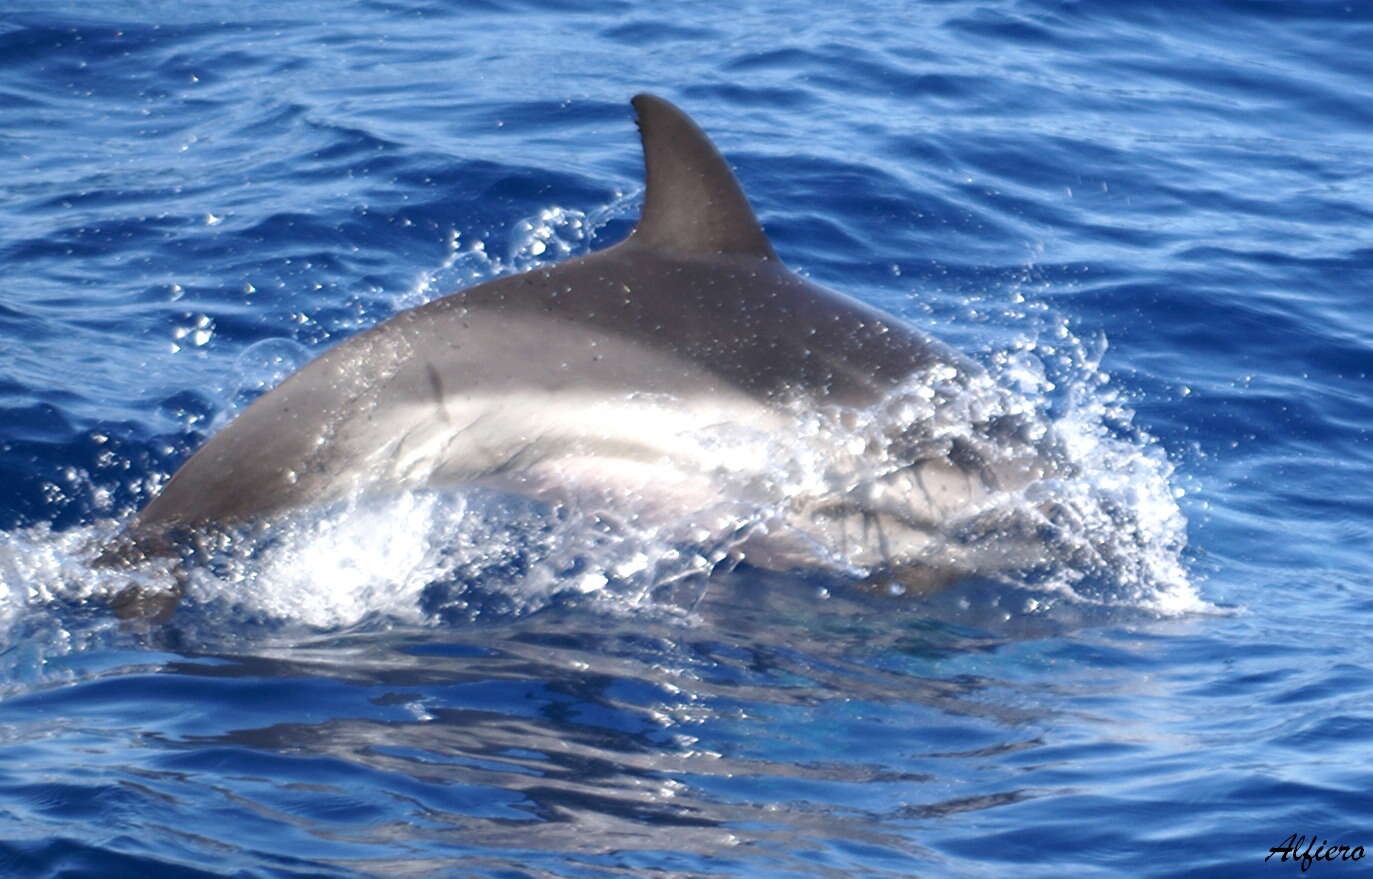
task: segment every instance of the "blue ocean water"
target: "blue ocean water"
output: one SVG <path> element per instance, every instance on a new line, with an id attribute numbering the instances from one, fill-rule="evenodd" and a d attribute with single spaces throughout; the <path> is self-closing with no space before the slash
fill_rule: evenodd
<path id="1" fill-rule="evenodd" d="M 1372 6 L 1318 2 L 820 4 L 316 2 L 30 4 L 0 1 L 0 527 L 0 874 L 19 877 L 614 876 L 1248 876 L 1302 871 L 1269 850 L 1294 835 L 1337 846 L 1373 846 L 1370 544 L 1373 540 L 1373 322 L 1363 304 L 1373 285 Z M 398 311 L 470 283 L 610 244 L 628 232 L 642 199 L 642 166 L 627 98 L 646 89 L 688 109 L 729 156 L 783 260 L 812 278 L 893 312 L 978 359 L 1071 438 L 1091 484 L 1118 507 L 1109 582 L 979 583 L 928 599 L 875 599 L 836 579 L 719 568 L 690 605 L 524 576 L 525 510 L 489 511 L 479 525 L 423 496 L 334 527 L 229 576 L 204 576 L 170 624 L 121 628 L 108 609 L 109 575 L 89 567 L 94 550 L 213 430 L 314 353 Z M 436 518 L 456 528 L 442 547 L 420 525 Z M 1321 861 L 1309 873 L 1354 873 L 1366 863 Z M 432 586 L 440 568 L 450 583 L 440 608 Z"/>

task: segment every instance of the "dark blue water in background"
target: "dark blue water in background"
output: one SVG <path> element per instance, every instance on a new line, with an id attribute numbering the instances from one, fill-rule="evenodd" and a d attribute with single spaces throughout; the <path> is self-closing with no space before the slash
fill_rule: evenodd
<path id="1" fill-rule="evenodd" d="M 1299 871 L 1265 856 L 1291 834 L 1373 847 L 1373 583 L 1373 412 L 1369 391 L 1373 359 L 1373 6 L 1343 2 L 707 4 L 364 3 L 0 3 L 0 609 L 5 627 L 0 732 L 0 874 L 7 876 L 1248 876 Z M 1129 453 L 1096 460 L 1162 522 L 1185 522 L 1186 544 L 1148 547 L 1173 580 L 1093 609 L 992 612 L 1015 597 L 1010 586 L 947 605 L 873 603 L 799 578 L 721 572 L 695 614 L 506 599 L 489 583 L 466 619 L 426 615 L 413 571 L 432 560 L 393 533 L 381 560 L 309 557 L 193 603 L 163 632 L 128 632 L 109 622 L 87 551 L 251 396 L 342 337 L 454 287 L 611 243 L 629 230 L 641 195 L 641 161 L 627 98 L 654 90 L 691 111 L 731 159 L 783 259 L 811 277 L 892 311 L 993 365 L 1024 354 L 1049 411 L 1077 399 Z M 1310 874 L 1362 871 L 1367 863 L 1316 863 Z"/>

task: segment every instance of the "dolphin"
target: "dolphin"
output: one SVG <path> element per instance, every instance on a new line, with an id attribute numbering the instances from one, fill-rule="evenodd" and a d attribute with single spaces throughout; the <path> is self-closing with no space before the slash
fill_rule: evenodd
<path id="1" fill-rule="evenodd" d="M 811 282 L 787 268 L 778 257 L 725 159 L 688 115 L 660 97 L 642 93 L 633 98 L 647 176 L 641 217 L 626 240 L 598 252 L 483 283 L 408 310 L 341 342 L 258 399 L 191 456 L 101 555 L 106 564 L 174 555 L 187 536 L 270 519 L 287 511 L 330 503 L 351 494 L 462 484 L 487 485 L 555 504 L 595 498 L 646 513 L 702 507 L 728 490 L 757 491 L 766 461 L 736 486 L 720 474 L 750 467 L 722 459 L 740 448 L 715 441 L 724 434 L 787 443 L 802 434 L 818 438 L 829 485 L 782 501 L 780 518 L 743 550 L 746 561 L 785 568 L 817 544 L 857 564 L 889 571 L 918 568 L 932 581 L 964 566 L 929 555 L 951 522 L 970 522 L 994 499 L 1052 474 L 1057 467 L 1041 441 L 1005 413 L 980 418 L 951 403 L 987 376 L 976 363 L 889 314 Z M 885 406 L 906 412 L 865 433 L 854 420 Z M 816 432 L 817 412 L 833 429 Z"/>

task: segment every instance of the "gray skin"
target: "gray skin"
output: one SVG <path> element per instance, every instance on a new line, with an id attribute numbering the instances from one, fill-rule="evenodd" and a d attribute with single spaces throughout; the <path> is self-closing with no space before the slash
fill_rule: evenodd
<path id="1" fill-rule="evenodd" d="M 646 163 L 645 203 L 639 224 L 621 244 L 561 264 L 489 281 L 400 314 L 339 344 L 259 399 L 189 459 L 101 557 L 105 563 L 172 554 L 189 533 L 266 520 L 277 513 L 329 502 L 354 492 L 467 483 L 488 484 L 555 502 L 600 492 L 613 503 L 661 486 L 669 508 L 721 489 L 702 480 L 712 467 L 681 434 L 736 423 L 762 433 L 791 430 L 798 407 L 860 409 L 878 404 L 913 374 L 948 364 L 961 380 L 982 374 L 968 359 L 868 305 L 808 282 L 779 261 L 729 167 L 703 132 L 675 106 L 650 94 L 634 97 Z M 934 444 L 936 451 L 917 454 L 901 473 L 878 479 L 884 489 L 802 503 L 794 513 L 810 530 L 844 531 L 838 541 L 867 540 L 875 545 L 857 559 L 894 568 L 917 556 L 944 520 L 1000 491 L 1017 489 L 1053 469 L 1035 448 L 993 457 L 975 440 L 1017 444 L 1014 426 L 984 424 L 968 439 Z M 762 546 L 748 559 L 782 568 L 791 562 L 788 550 Z"/>

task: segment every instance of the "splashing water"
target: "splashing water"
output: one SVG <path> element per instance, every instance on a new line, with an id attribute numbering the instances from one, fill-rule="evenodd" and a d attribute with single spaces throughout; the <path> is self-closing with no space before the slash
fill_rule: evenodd
<path id="1" fill-rule="evenodd" d="M 758 536 L 792 528 L 815 566 L 841 578 L 860 579 L 872 573 L 871 557 L 797 526 L 794 510 L 852 492 L 912 465 L 912 456 L 974 435 L 980 426 L 1013 417 L 1032 443 L 1051 436 L 1066 466 L 1059 472 L 989 499 L 964 519 L 953 521 L 922 551 L 927 560 L 943 553 L 971 558 L 1005 540 L 1005 529 L 975 527 L 993 515 L 1027 520 L 1043 540 L 1034 564 L 991 571 L 1004 588 L 1026 592 L 1017 612 L 1044 614 L 1063 604 L 1135 608 L 1169 616 L 1204 609 L 1183 568 L 1184 523 L 1171 482 L 1174 468 L 1148 436 L 1131 426 L 1132 413 L 1100 369 L 1105 342 L 1083 343 L 1062 320 L 1029 308 L 1011 345 L 986 355 L 986 376 L 917 375 L 875 406 L 859 411 L 797 411 L 795 433 L 762 437 L 719 427 L 692 438 L 718 465 L 710 477 L 722 489 L 718 500 L 667 516 L 616 515 L 612 508 L 553 508 L 478 491 L 418 492 L 396 497 L 361 499 L 280 522 L 269 534 L 224 547 L 213 563 L 194 569 L 187 594 L 191 602 L 322 629 L 340 629 L 383 618 L 417 624 L 473 619 L 493 610 L 524 615 L 571 594 L 609 612 L 690 611 L 711 572 L 749 560 L 749 546 Z M 128 574 L 91 570 L 86 564 L 115 526 L 107 521 L 56 533 L 44 524 L 7 535 L 0 547 L 0 621 L 13 628 L 29 608 L 56 603 L 83 605 L 107 598 L 136 579 L 166 583 L 171 573 L 163 566 Z M 553 206 L 517 225 L 506 261 L 490 258 L 480 241 L 462 250 L 456 232 L 440 267 L 421 275 L 397 304 L 403 308 L 428 300 L 454 280 L 466 283 L 555 261 L 586 250 L 604 223 L 633 209 L 637 193 L 589 214 Z M 236 363 L 237 390 L 225 395 L 236 410 L 301 366 L 308 352 L 295 342 L 268 340 L 245 350 Z"/>

